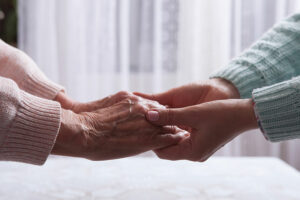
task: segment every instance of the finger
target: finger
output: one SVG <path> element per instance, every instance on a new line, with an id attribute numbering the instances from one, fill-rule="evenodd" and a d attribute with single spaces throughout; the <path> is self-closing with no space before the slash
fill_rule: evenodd
<path id="1" fill-rule="evenodd" d="M 187 132 L 181 132 L 174 134 L 175 133 L 170 133 L 160 134 L 156 135 L 154 140 L 154 149 L 157 149 L 162 148 L 176 144 L 177 144 L 188 136 L 186 133 Z"/>
<path id="2" fill-rule="evenodd" d="M 181 132 L 183 132 L 187 135 L 185 136 L 189 136 L 191 132 L 191 131 L 180 128 L 178 126 L 170 125 L 166 125 L 168 126 L 163 126 L 162 128 L 164 133 L 171 133 L 175 134 Z"/>
<path id="3" fill-rule="evenodd" d="M 168 91 L 166 92 L 155 94 L 147 94 L 138 92 L 134 92 L 133 94 L 139 96 L 143 98 L 152 100 L 157 101 L 161 104 L 163 105 L 167 105 L 171 106 L 172 104 L 172 94 Z"/>
<path id="4" fill-rule="evenodd" d="M 191 151 L 191 145 L 190 147 L 191 141 L 190 143 L 191 138 L 189 137 L 184 138 L 186 139 L 181 140 L 181 142 L 175 145 L 155 150 L 154 151 L 158 157 L 162 159 L 173 160 L 177 160 L 190 159 Z"/>
<path id="5" fill-rule="evenodd" d="M 100 109 L 94 111 L 94 113 L 97 113 L 102 116 L 102 120 L 105 121 L 119 121 L 126 120 L 132 117 L 134 115 L 131 115 L 131 106 L 129 101 L 124 100 L 124 101 L 119 102 L 109 107 Z M 140 118 L 142 118 L 141 116 Z"/>
<path id="6" fill-rule="evenodd" d="M 179 128 L 186 131 L 191 132 L 192 132 L 192 128 L 187 126 L 181 125 L 179 125 L 178 128 Z"/>
<path id="7" fill-rule="evenodd" d="M 146 115 L 147 120 L 154 124 L 159 125 L 181 125 L 186 126 L 193 127 L 196 119 L 194 111 L 189 107 L 185 107 L 187 108 L 164 109 L 160 110 L 152 110 L 147 112 Z"/>
<path id="8" fill-rule="evenodd" d="M 164 126 L 162 127 L 163 133 L 161 134 L 166 133 L 171 133 L 175 134 L 183 131 L 184 133 L 184 131 L 180 129 L 176 126 L 172 125 L 166 125 L 168 126 Z"/>
<path id="9" fill-rule="evenodd" d="M 105 108 L 113 105 L 129 97 L 130 93 L 125 91 L 121 91 L 117 93 L 106 97 L 102 99 L 95 101 L 87 103 L 90 107 L 90 111 L 93 111 L 97 109 Z"/>
<path id="10" fill-rule="evenodd" d="M 131 95 L 132 99 L 134 96 L 130 93 L 125 91 L 121 91 L 117 93 L 106 97 L 102 99 L 85 103 L 76 103 L 74 109 L 73 109 L 76 113 L 85 112 L 90 112 L 101 109 L 109 107 L 127 98 Z"/>

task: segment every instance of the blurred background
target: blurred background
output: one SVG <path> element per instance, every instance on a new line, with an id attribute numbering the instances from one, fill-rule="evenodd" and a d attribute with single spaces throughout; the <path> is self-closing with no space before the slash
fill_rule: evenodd
<path id="1" fill-rule="evenodd" d="M 74 98 L 80 101 L 87 101 L 101 98 L 121 90 L 151 92 L 158 92 L 193 81 L 204 80 L 215 70 L 226 65 L 232 58 L 248 47 L 275 23 L 292 13 L 300 11 L 300 1 L 294 0 L 42 0 L 0 0 L 0 37 L 12 45 L 16 45 L 30 55 L 49 78 L 65 86 L 67 93 Z M 279 157 L 300 170 L 300 160 L 297 154 L 300 150 L 299 140 L 288 141 L 280 143 L 268 143 L 259 131 L 251 131 L 237 138 L 215 154 L 225 156 L 272 156 Z M 148 153 L 143 156 L 152 156 Z"/>
<path id="2" fill-rule="evenodd" d="M 16 0 L 1 0 L 0 3 L 0 38 L 5 41 L 12 45 L 16 46 L 17 36 L 17 5 Z"/>

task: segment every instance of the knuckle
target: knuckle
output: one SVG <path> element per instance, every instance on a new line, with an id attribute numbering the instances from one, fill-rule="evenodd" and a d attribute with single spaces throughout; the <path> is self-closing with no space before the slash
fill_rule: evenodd
<path id="1" fill-rule="evenodd" d="M 136 103 L 134 106 L 134 111 L 138 113 L 143 113 L 143 115 L 146 111 L 146 107 L 143 105 L 139 103 Z"/>
<path id="2" fill-rule="evenodd" d="M 138 102 L 140 99 L 138 96 L 129 94 L 128 97 L 129 99 L 135 102 Z"/>
<path id="3" fill-rule="evenodd" d="M 124 91 L 119 91 L 119 92 L 109 97 L 111 98 L 115 101 L 117 101 L 115 102 L 121 101 L 127 98 L 128 98 L 129 94 L 128 92 Z"/>
<path id="4" fill-rule="evenodd" d="M 177 129 L 176 126 L 172 125 L 171 127 L 170 125 L 170 129 L 171 133 L 176 133 Z"/>
<path id="5" fill-rule="evenodd" d="M 115 95 L 122 97 L 131 95 L 130 94 L 130 93 L 126 91 L 120 91 Z"/>
<path id="6" fill-rule="evenodd" d="M 135 110 L 138 111 L 142 110 L 143 108 L 143 106 L 142 105 L 137 103 L 137 104 L 134 105 Z"/>

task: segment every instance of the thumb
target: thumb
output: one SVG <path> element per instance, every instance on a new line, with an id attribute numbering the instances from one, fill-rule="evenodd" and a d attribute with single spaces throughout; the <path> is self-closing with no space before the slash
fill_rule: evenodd
<path id="1" fill-rule="evenodd" d="M 173 108 L 175 109 L 170 109 L 152 110 L 147 112 L 146 114 L 146 118 L 152 123 L 158 125 L 181 125 L 190 126 L 194 123 L 192 123 L 193 120 L 190 112 L 189 109 L 181 108 Z"/>

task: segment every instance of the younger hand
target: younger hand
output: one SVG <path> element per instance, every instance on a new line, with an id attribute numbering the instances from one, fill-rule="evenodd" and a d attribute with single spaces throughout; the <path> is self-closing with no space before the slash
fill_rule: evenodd
<path id="1" fill-rule="evenodd" d="M 229 100 L 218 100 L 184 108 L 170 109 L 165 109 L 150 111 L 146 115 L 148 120 L 157 125 L 175 125 L 188 127 L 190 131 L 190 136 L 186 138 L 179 143 L 175 145 L 157 150 L 155 151 L 158 156 L 159 157 L 164 159 L 175 160 L 185 159 L 195 161 L 204 161 L 220 148 L 242 132 L 250 129 L 257 128 L 257 123 L 252 104 L 252 100 L 248 99 L 242 100 L 231 99 Z"/>
<path id="2" fill-rule="evenodd" d="M 228 99 L 239 99 L 240 97 L 238 91 L 233 84 L 228 81 L 224 79 L 218 78 L 214 78 L 208 80 L 189 84 L 178 87 L 162 93 L 156 94 L 145 94 L 137 92 L 133 93 L 136 95 L 159 102 L 160 104 L 165 105 L 172 108 L 179 108 L 183 107 L 190 106 L 215 100 Z"/>

